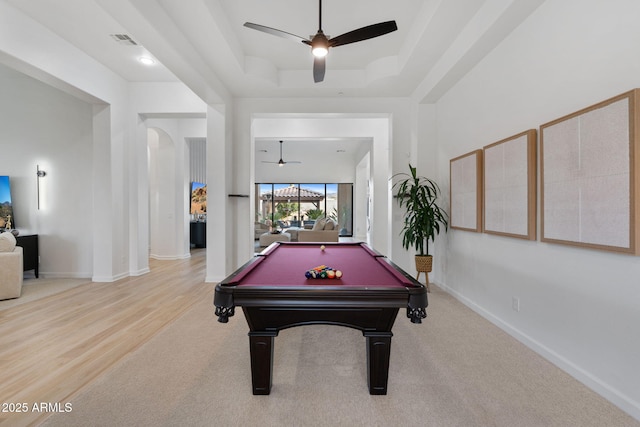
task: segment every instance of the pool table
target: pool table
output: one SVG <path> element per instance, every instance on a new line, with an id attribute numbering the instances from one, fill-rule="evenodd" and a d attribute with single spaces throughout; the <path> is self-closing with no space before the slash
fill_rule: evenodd
<path id="1" fill-rule="evenodd" d="M 369 394 L 382 395 L 387 393 L 388 374 L 392 329 L 399 308 L 406 308 L 407 317 L 414 323 L 420 323 L 426 317 L 427 297 L 426 288 L 388 259 L 363 243 L 319 243 L 275 242 L 217 285 L 215 289 L 214 303 L 219 322 L 226 323 L 234 313 L 236 306 L 241 306 L 249 326 L 250 352 L 253 394 L 264 395 L 271 393 L 274 341 L 280 330 L 290 327 L 321 324 L 351 327 L 362 331 L 366 339 Z M 307 271 L 322 264 L 344 273 L 340 279 L 315 279 L 304 276 Z"/>

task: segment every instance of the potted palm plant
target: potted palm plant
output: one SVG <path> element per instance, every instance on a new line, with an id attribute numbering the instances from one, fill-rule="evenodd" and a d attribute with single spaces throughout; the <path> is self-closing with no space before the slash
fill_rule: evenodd
<path id="1" fill-rule="evenodd" d="M 405 249 L 412 247 L 416 250 L 415 260 L 418 273 L 416 278 L 419 278 L 421 272 L 425 272 L 427 289 L 429 289 L 428 273 L 432 270 L 432 256 L 429 252 L 429 242 L 434 240 L 443 227 L 446 232 L 448 225 L 448 214 L 435 203 L 441 191 L 438 186 L 432 179 L 416 175 L 416 168 L 409 164 L 410 174 L 402 173 L 394 175 L 391 179 L 401 178 L 392 185 L 396 191 L 394 195 L 400 207 L 405 208 L 404 223 L 401 232 L 403 239 L 402 244 Z"/>

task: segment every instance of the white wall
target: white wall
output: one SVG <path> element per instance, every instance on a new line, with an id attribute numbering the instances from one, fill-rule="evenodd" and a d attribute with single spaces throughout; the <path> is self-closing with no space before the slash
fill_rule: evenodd
<path id="1" fill-rule="evenodd" d="M 440 242 L 438 249 L 446 249 L 446 258 L 438 257 L 436 261 L 443 273 L 437 281 L 449 291 L 640 420 L 640 342 L 637 331 L 640 318 L 640 257 L 630 256 L 461 231 L 452 230 Z M 640 86 L 639 24 L 640 4 L 637 0 L 588 1 L 580 0 L 547 0 L 530 17 L 437 103 L 438 173 L 440 183 L 449 183 L 449 159 L 547 122 L 623 92 Z M 512 297 L 520 298 L 520 312 L 512 311 Z"/>
<path id="2" fill-rule="evenodd" d="M 91 184 L 92 122 L 92 106 L 85 102 L 15 71 L 5 70 L 0 71 L 0 86 L 2 93 L 0 100 L 0 175 L 10 175 L 16 228 L 23 234 L 39 234 L 41 256 L 40 273 L 43 277 L 91 277 L 93 242 L 93 196 Z M 38 209 L 36 164 L 48 174 L 40 180 L 40 209 Z"/>
<path id="3" fill-rule="evenodd" d="M 74 184 L 88 185 L 86 193 L 95 196 L 78 206 L 67 206 L 63 212 L 55 214 L 53 220 L 41 221 L 37 230 L 27 230 L 43 235 L 64 235 L 64 242 L 59 238 L 60 247 L 53 247 L 61 257 L 67 247 L 83 247 L 81 256 L 68 255 L 69 271 L 64 263 L 56 262 L 49 270 L 45 259 L 50 251 L 44 239 L 40 247 L 44 273 L 68 277 L 89 275 L 95 281 L 112 281 L 128 275 L 142 274 L 148 270 L 148 209 L 147 144 L 146 129 L 138 113 L 169 114 L 185 117 L 195 113 L 205 118 L 206 105 L 182 83 L 128 83 L 96 61 L 16 9 L 5 3 L 0 3 L 0 62 L 85 102 L 90 113 L 87 143 L 67 158 L 50 157 L 56 161 L 49 168 L 72 171 L 76 168 L 86 167 L 89 171 L 82 180 L 76 174 Z M 15 122 L 24 126 L 20 131 L 27 135 L 38 130 L 40 123 L 36 120 L 29 120 L 29 114 L 41 114 L 45 123 L 48 115 L 63 114 L 68 111 L 45 98 L 33 104 L 33 112 L 25 113 L 24 120 Z M 65 152 L 56 142 L 56 136 L 47 138 L 32 138 L 47 144 L 24 153 L 23 161 L 36 164 L 38 152 Z M 75 114 L 69 114 L 56 122 L 62 134 L 85 129 L 74 121 Z M 3 138 L 2 143 L 7 152 L 19 152 L 20 148 L 12 141 Z M 51 180 L 41 181 L 60 190 L 68 183 Z M 61 218 L 75 224 L 72 230 L 60 229 Z M 0 102 L 12 103 L 20 101 L 7 93 Z M 91 239 L 90 248 L 84 248 L 83 239 Z M 83 259 L 93 256 L 88 266 Z"/>
<path id="4" fill-rule="evenodd" d="M 0 61 L 28 75 L 92 104 L 93 113 L 92 134 L 92 153 L 93 165 L 91 176 L 91 193 L 99 196 L 92 199 L 91 219 L 100 226 L 92 228 L 93 248 L 92 278 L 97 281 L 108 281 L 125 276 L 128 268 L 128 217 L 123 202 L 129 194 L 125 185 L 128 173 L 125 167 L 125 119 L 127 111 L 126 82 L 114 73 L 95 60 L 19 11 L 5 3 L 0 3 L 0 28 L 2 32 L 0 39 Z M 47 106 L 52 110 L 56 106 Z"/>

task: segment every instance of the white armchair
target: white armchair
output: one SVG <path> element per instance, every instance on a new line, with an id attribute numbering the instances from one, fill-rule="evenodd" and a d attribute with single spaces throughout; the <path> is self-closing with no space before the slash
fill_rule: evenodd
<path id="1" fill-rule="evenodd" d="M 16 245 L 16 239 L 10 232 L 0 233 L 0 300 L 20 297 L 23 283 L 23 248 Z"/>

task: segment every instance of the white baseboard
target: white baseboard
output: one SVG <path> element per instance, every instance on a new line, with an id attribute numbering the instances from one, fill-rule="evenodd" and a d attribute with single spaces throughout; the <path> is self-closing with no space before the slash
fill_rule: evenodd
<path id="1" fill-rule="evenodd" d="M 640 421 L 640 403 L 635 401 L 592 374 L 579 367 L 572 362 L 496 316 L 486 310 L 453 289 L 437 281 L 432 282 L 461 302 L 466 306 L 504 331 L 564 371 L 612 403 L 631 416 Z"/>
<path id="2" fill-rule="evenodd" d="M 150 254 L 149 257 L 153 259 L 160 260 L 178 260 L 187 259 L 191 257 L 191 256 L 190 252 L 185 254 L 171 255 L 164 255 Z"/>
<path id="3" fill-rule="evenodd" d="M 130 276 L 141 276 L 150 272 L 151 271 L 150 268 L 147 267 L 136 271 L 130 271 Z"/>
<path id="4" fill-rule="evenodd" d="M 225 276 L 206 276 L 205 279 L 205 283 L 218 283 L 225 279 L 227 277 Z"/>
<path id="5" fill-rule="evenodd" d="M 94 282 L 107 283 L 114 282 L 120 280 L 129 276 L 127 273 L 122 273 L 117 275 L 111 276 L 93 276 L 91 280 Z"/>
<path id="6" fill-rule="evenodd" d="M 67 273 L 55 272 L 51 272 L 39 271 L 39 277 L 43 278 L 52 279 L 63 279 L 67 278 L 74 279 L 86 279 L 90 280 L 93 275 L 89 272 L 84 273 L 82 272 Z"/>

